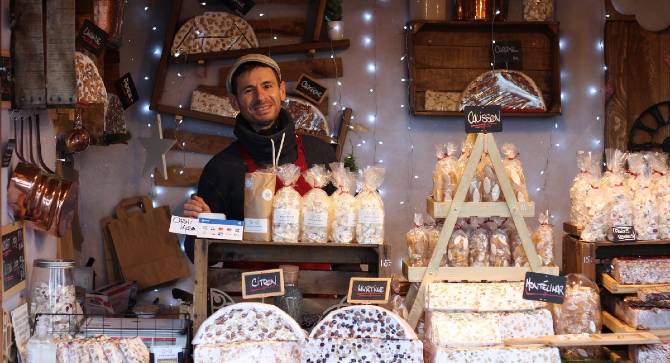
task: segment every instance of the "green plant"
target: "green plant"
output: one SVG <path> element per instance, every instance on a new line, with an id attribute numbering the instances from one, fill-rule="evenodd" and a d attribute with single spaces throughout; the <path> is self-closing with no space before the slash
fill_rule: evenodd
<path id="1" fill-rule="evenodd" d="M 325 19 L 328 21 L 342 21 L 342 0 L 327 0 L 326 2 L 325 15 Z"/>
<path id="2" fill-rule="evenodd" d="M 356 172 L 358 169 L 355 158 L 353 152 L 351 153 L 346 155 L 344 159 L 344 166 L 353 172 Z"/>

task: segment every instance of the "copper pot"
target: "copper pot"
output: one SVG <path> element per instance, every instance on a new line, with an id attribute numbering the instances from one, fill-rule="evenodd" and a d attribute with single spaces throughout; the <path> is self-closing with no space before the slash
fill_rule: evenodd
<path id="1" fill-rule="evenodd" d="M 76 206 L 76 187 L 71 181 L 52 175 L 43 173 L 34 165 L 26 163 L 19 163 L 15 169 L 8 187 L 8 201 L 16 219 L 24 220 L 26 224 L 60 237 L 64 235 L 71 224 Z"/>

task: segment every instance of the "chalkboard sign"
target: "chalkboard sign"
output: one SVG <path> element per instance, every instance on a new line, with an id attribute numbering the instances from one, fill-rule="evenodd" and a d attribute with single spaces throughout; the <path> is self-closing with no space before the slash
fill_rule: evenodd
<path id="1" fill-rule="evenodd" d="M 283 271 L 280 269 L 256 271 L 242 273 L 242 294 L 244 299 L 250 299 L 284 295 L 284 284 Z"/>
<path id="2" fill-rule="evenodd" d="M 121 78 L 117 80 L 115 84 L 118 95 L 123 105 L 124 109 L 126 109 L 139 100 L 138 92 L 134 84 L 134 82 L 130 73 L 125 73 Z"/>
<path id="3" fill-rule="evenodd" d="M 464 107 L 465 125 L 465 129 L 466 133 L 479 133 L 502 132 L 502 128 L 501 107 L 496 105 L 492 106 L 468 106 Z"/>
<path id="4" fill-rule="evenodd" d="M 105 46 L 108 38 L 108 34 L 91 21 L 85 20 L 81 27 L 79 31 L 79 40 L 81 45 L 86 49 L 92 52 L 97 55 L 99 55 L 101 51 Z"/>
<path id="5" fill-rule="evenodd" d="M 243 16 L 247 14 L 256 3 L 252 0 L 224 0 L 223 2 L 232 10 L 239 15 Z"/>
<path id="6" fill-rule="evenodd" d="M 322 102 L 327 92 L 327 87 L 321 84 L 312 78 L 305 74 L 302 74 L 296 83 L 295 87 L 295 91 L 310 101 L 318 105 Z"/>
<path id="7" fill-rule="evenodd" d="M 612 242 L 633 242 L 637 241 L 637 235 L 635 230 L 633 226 L 611 226 L 612 234 Z"/>
<path id="8" fill-rule="evenodd" d="M 500 67 L 510 69 L 521 69 L 522 65 L 522 49 L 520 41 L 496 41 L 496 43 L 492 44 L 491 50 L 492 56 L 492 62 L 494 63 L 494 67 Z"/>
<path id="9" fill-rule="evenodd" d="M 2 155 L 2 167 L 7 167 L 10 165 L 14 150 L 16 146 L 16 140 L 14 139 L 9 139 L 7 144 L 6 145 Z"/>
<path id="10" fill-rule="evenodd" d="M 12 101 L 13 89 L 12 66 L 11 62 L 11 58 L 7 52 L 6 54 L 3 50 L 3 53 L 0 57 L 0 101 Z"/>
<path id="11" fill-rule="evenodd" d="M 25 288 L 26 284 L 26 270 L 25 253 L 23 225 L 18 223 L 2 227 L 2 291 L 4 296 L 10 296 Z"/>
<path id="12" fill-rule="evenodd" d="M 347 303 L 378 304 L 386 304 L 389 299 L 391 279 L 389 278 L 359 278 L 355 277 L 350 279 L 349 289 L 347 299 Z"/>
<path id="13" fill-rule="evenodd" d="M 534 300 L 548 302 L 558 304 L 562 304 L 565 298 L 566 278 L 565 276 L 558 276 L 546 274 L 530 272 L 527 272 L 525 276 L 524 283 L 523 299 L 530 300 Z"/>

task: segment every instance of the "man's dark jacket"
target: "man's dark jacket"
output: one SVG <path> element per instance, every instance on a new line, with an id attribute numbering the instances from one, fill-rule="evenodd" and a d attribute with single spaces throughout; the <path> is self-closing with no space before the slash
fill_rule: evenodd
<path id="1" fill-rule="evenodd" d="M 277 153 L 282 139 L 282 133 L 286 134 L 278 165 L 294 162 L 297 158 L 294 121 L 286 110 L 281 109 L 278 122 L 271 131 L 269 135 L 262 135 L 253 130 L 248 122 L 238 113 L 234 130 L 237 140 L 213 157 L 206 165 L 200 178 L 198 186 L 198 196 L 202 197 L 207 204 L 214 213 L 224 213 L 228 219 L 237 220 L 244 220 L 244 176 L 246 172 L 246 166 L 237 144 L 242 144 L 258 167 L 261 168 L 272 164 L 272 144 L 270 139 L 274 140 Z M 332 146 L 315 137 L 302 134 L 301 139 L 308 168 L 316 164 L 327 164 L 336 161 L 334 150 Z M 193 238 L 187 238 L 185 242 L 186 253 L 193 261 Z"/>

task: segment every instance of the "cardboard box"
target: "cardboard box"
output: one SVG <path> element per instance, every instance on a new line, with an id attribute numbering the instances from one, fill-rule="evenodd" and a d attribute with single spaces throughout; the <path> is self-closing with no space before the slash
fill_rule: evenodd
<path id="1" fill-rule="evenodd" d="M 109 285 L 93 292 L 86 294 L 86 312 L 89 314 L 123 314 L 128 310 L 130 303 L 136 299 L 138 287 L 135 281 Z"/>

